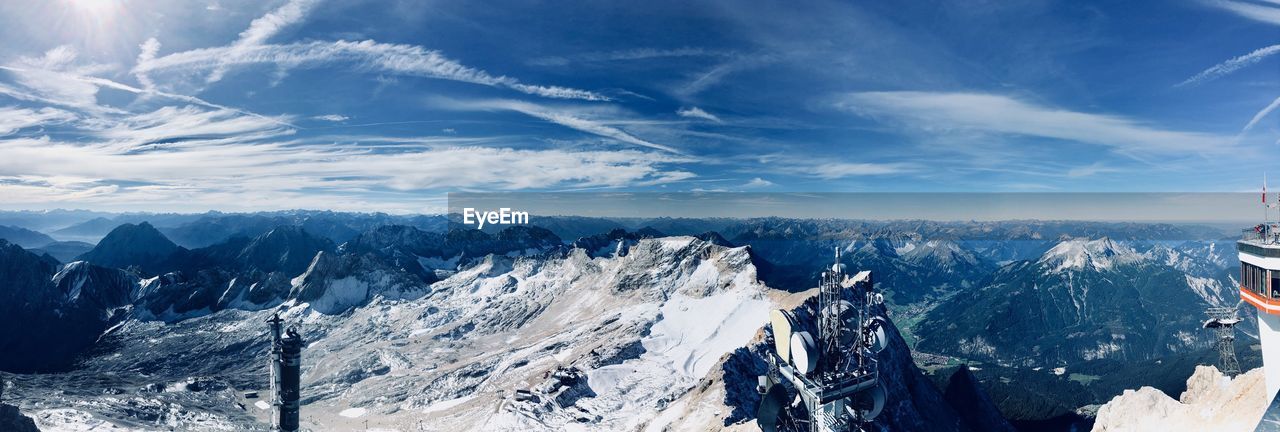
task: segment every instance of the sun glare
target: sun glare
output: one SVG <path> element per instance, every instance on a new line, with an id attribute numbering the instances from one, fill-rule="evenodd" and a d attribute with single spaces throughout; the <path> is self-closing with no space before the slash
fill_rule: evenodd
<path id="1" fill-rule="evenodd" d="M 81 13 L 101 16 L 102 15 L 114 13 L 120 6 L 120 0 L 65 0 L 72 8 Z"/>
<path id="2" fill-rule="evenodd" d="M 138 35 L 137 19 L 130 13 L 127 0 L 60 0 L 45 3 L 45 7 L 52 22 L 50 30 L 64 36 L 63 40 L 91 52 L 103 52 L 122 53 L 130 51 L 136 47 Z"/>

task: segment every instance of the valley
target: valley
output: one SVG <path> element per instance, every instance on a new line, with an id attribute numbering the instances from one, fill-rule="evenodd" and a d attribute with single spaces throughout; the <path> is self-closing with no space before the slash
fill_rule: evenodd
<path id="1" fill-rule="evenodd" d="M 956 430 L 981 430 L 988 425 L 1035 430 L 1088 426 L 1097 407 L 1124 390 L 1147 385 L 1176 396 L 1196 366 L 1216 361 L 1199 326 L 1204 306 L 1233 304 L 1232 246 L 1210 228 L 1078 222 L 939 223 L 935 222 L 766 219 L 744 220 L 590 220 L 596 233 L 566 241 L 577 225 L 552 219 L 500 230 L 448 230 L 443 219 L 327 213 L 175 217 L 167 223 L 124 222 L 103 233 L 93 247 L 67 263 L 33 247 L 3 246 L 7 329 L 3 346 L 29 355 L 6 358 L 4 379 L 15 384 L 4 400 L 18 406 L 44 429 L 67 430 L 94 425 L 127 429 L 263 430 L 267 412 L 244 392 L 265 393 L 266 319 L 275 312 L 304 330 L 303 426 L 318 429 L 370 427 L 404 430 L 528 430 L 750 427 L 757 396 L 750 386 L 768 309 L 803 307 L 822 264 L 837 247 L 850 268 L 873 270 L 895 327 L 893 397 L 915 403 L 891 406 L 886 422 L 903 426 L 973 409 L 949 401 L 947 394 L 983 394 L 990 404 Z M 1246 371 L 1261 364 L 1248 335 L 1237 348 Z M 165 232 L 207 232 L 201 242 L 174 243 Z"/>

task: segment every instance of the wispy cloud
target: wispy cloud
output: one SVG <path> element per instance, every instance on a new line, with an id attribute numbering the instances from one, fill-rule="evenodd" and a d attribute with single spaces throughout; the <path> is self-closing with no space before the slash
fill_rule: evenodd
<path id="1" fill-rule="evenodd" d="M 902 173 L 909 170 L 907 165 L 895 163 L 884 164 L 880 163 L 859 163 L 834 162 L 814 165 L 809 167 L 804 167 L 800 174 L 829 180 L 850 177 L 885 175 Z"/>
<path id="2" fill-rule="evenodd" d="M 7 205 L 59 202 L 139 206 L 155 210 L 172 208 L 179 203 L 216 208 L 334 208 L 336 202 L 359 201 L 371 208 L 386 209 L 391 203 L 422 196 L 422 191 L 447 190 L 606 187 L 669 183 L 690 178 L 694 174 L 674 167 L 686 159 L 633 150 L 602 151 L 544 150 L 520 150 L 499 148 L 434 146 L 414 151 L 380 152 L 359 144 L 347 143 L 330 144 L 298 142 L 229 143 L 197 140 L 163 150 L 139 152 L 113 145 L 62 142 L 45 138 L 19 138 L 5 142 L 6 158 L 0 159 L 0 200 Z M 79 179 L 73 182 L 58 179 Z"/>
<path id="3" fill-rule="evenodd" d="M 1273 24 L 1280 24 L 1280 8 L 1273 5 L 1265 5 L 1243 1 L 1229 0 L 1206 0 L 1205 3 L 1229 11 L 1246 18 L 1262 22 Z"/>
<path id="4" fill-rule="evenodd" d="M 0 136 L 9 135 L 21 129 L 73 121 L 78 117 L 72 113 L 54 108 L 29 109 L 12 107 L 0 107 Z"/>
<path id="5" fill-rule="evenodd" d="M 517 112 L 576 130 L 626 143 L 676 154 L 683 154 L 676 148 L 642 139 L 614 126 L 610 126 L 605 122 L 590 119 L 569 111 L 515 100 L 456 101 L 449 100 L 442 103 L 446 108 L 466 110 L 504 110 Z"/>
<path id="6" fill-rule="evenodd" d="M 136 63 L 143 63 L 153 61 L 161 46 L 160 42 L 154 37 L 148 39 L 139 47 L 140 51 Z M 135 77 L 142 86 L 143 89 L 150 90 L 155 90 L 155 85 L 148 75 L 142 72 L 134 72 Z"/>
<path id="7" fill-rule="evenodd" d="M 133 151 L 147 150 L 152 144 L 171 147 L 177 143 L 194 140 L 203 141 L 228 138 L 237 143 L 293 134 L 295 130 L 285 126 L 288 117 L 272 118 L 245 115 L 229 109 L 204 110 L 192 106 L 180 107 L 168 106 L 151 112 L 127 116 L 112 126 L 103 130 L 87 132 L 117 144 L 117 148 Z"/>
<path id="8" fill-rule="evenodd" d="M 681 108 L 676 112 L 678 116 L 689 118 L 697 118 L 707 120 L 718 123 L 722 122 L 720 118 L 698 107 L 689 107 L 687 108 Z"/>
<path id="9" fill-rule="evenodd" d="M 790 153 L 775 153 L 749 157 L 758 167 L 752 168 L 758 172 L 763 171 L 792 176 L 831 180 L 847 178 L 909 174 L 919 170 L 919 165 L 909 162 L 892 162 L 873 159 L 866 159 L 853 162 L 828 157 L 824 158 Z"/>
<path id="10" fill-rule="evenodd" d="M 270 64 L 285 68 L 312 68 L 337 64 L 350 64 L 356 69 L 379 74 L 425 77 L 507 88 L 528 94 L 551 98 L 607 101 L 608 97 L 595 92 L 565 87 L 527 84 L 511 77 L 494 75 L 482 70 L 468 67 L 445 56 L 440 52 L 413 45 L 380 43 L 370 40 L 356 42 L 346 41 L 322 41 L 275 45 L 262 45 L 243 47 L 220 47 L 199 49 L 171 54 L 138 64 L 134 68 L 134 73 L 182 72 L 187 73 L 214 69 L 222 67 L 261 64 Z"/>
<path id="11" fill-rule="evenodd" d="M 757 67 L 772 61 L 772 58 L 765 56 L 753 56 L 736 58 L 717 65 L 701 73 L 696 74 L 687 82 L 676 89 L 675 93 L 682 98 L 689 98 L 718 84 L 726 77 L 737 72 Z"/>
<path id="12" fill-rule="evenodd" d="M 280 123 L 286 126 L 293 126 L 281 121 L 282 117 L 268 117 L 244 110 L 206 101 L 200 98 L 161 91 L 151 88 L 139 88 L 92 75 L 115 69 L 112 65 L 88 64 L 76 64 L 77 52 L 69 46 L 60 46 L 45 53 L 44 57 L 34 58 L 23 57 L 11 65 L 0 66 L 0 70 L 9 72 L 24 90 L 0 84 L 0 94 L 21 100 L 73 108 L 94 116 L 129 114 L 125 110 L 99 104 L 97 100 L 99 89 L 106 88 L 149 97 L 157 97 L 219 110 L 227 110 Z"/>
<path id="13" fill-rule="evenodd" d="M 331 122 L 342 122 L 350 119 L 348 117 L 343 115 L 335 114 L 330 114 L 326 115 L 321 115 L 312 117 L 312 119 Z"/>
<path id="14" fill-rule="evenodd" d="M 1076 167 L 1069 169 L 1066 175 L 1070 178 L 1080 178 L 1093 176 L 1097 174 L 1117 172 L 1121 170 L 1107 166 L 1101 163 L 1095 163 L 1089 165 Z"/>
<path id="15" fill-rule="evenodd" d="M 1247 54 L 1230 59 L 1205 70 L 1179 83 L 1174 87 L 1179 87 L 1198 84 L 1216 79 L 1253 64 L 1255 64 L 1268 57 L 1280 52 L 1280 44 L 1277 44 L 1257 49 Z"/>
<path id="16" fill-rule="evenodd" d="M 20 57 L 2 68 L 10 73 L 14 82 L 34 93 L 34 98 L 46 100 L 65 106 L 102 111 L 96 100 L 99 86 L 81 77 L 105 72 L 115 69 L 114 65 L 78 62 L 78 52 L 72 46 L 64 45 L 49 50 L 39 57 Z"/>
<path id="17" fill-rule="evenodd" d="M 759 177 L 755 177 L 743 185 L 744 188 L 759 188 L 771 186 L 775 186 L 775 183 L 764 179 Z"/>
<path id="18" fill-rule="evenodd" d="M 1254 115 L 1241 131 L 1241 134 L 1247 133 L 1259 123 L 1264 118 L 1279 107 L 1280 107 L 1280 97 L 1274 100 L 1266 107 Z"/>
<path id="19" fill-rule="evenodd" d="M 1001 95 L 977 93 L 940 93 L 903 91 L 899 92 L 865 92 L 844 95 L 834 104 L 840 109 L 875 119 L 895 120 L 921 130 L 960 130 L 1058 139 L 1105 146 L 1129 155 L 1168 154 L 1155 152 L 1208 153 L 1229 151 L 1233 144 L 1232 138 L 1212 134 L 1161 129 L 1121 116 L 1089 113 L 1044 106 Z"/>
<path id="20" fill-rule="evenodd" d="M 732 51 L 714 50 L 697 47 L 682 47 L 665 49 L 655 48 L 636 48 L 603 52 L 597 52 L 583 53 L 566 56 L 556 56 L 537 58 L 528 63 L 540 66 L 564 66 L 576 63 L 591 63 L 621 61 L 630 61 L 660 58 L 687 57 L 727 57 L 735 55 Z"/>
<path id="21" fill-rule="evenodd" d="M 312 0 L 291 0 L 280 7 L 252 21 L 247 29 L 240 33 L 238 39 L 230 45 L 229 49 L 231 58 L 242 54 L 248 48 L 261 45 L 285 28 L 302 20 L 306 14 L 318 1 Z M 213 68 L 206 82 L 215 82 L 220 80 L 226 72 L 227 65 L 221 64 Z"/>

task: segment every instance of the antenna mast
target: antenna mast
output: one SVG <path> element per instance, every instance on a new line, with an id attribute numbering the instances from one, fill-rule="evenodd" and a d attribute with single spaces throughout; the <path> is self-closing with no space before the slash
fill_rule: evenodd
<path id="1" fill-rule="evenodd" d="M 883 411 L 888 394 L 880 380 L 876 355 L 886 348 L 888 341 L 885 331 L 887 321 L 877 314 L 884 297 L 875 291 L 870 271 L 862 271 L 851 277 L 846 276 L 838 247 L 835 251 L 835 263 L 821 274 L 816 310 L 805 308 L 809 313 L 775 310 L 770 313 L 770 333 L 775 351 L 765 357 L 771 367 L 766 374 L 758 377 L 758 390 L 761 395 L 761 403 L 757 411 L 757 423 L 763 431 L 858 432 L 872 430 L 871 422 Z"/>
<path id="2" fill-rule="evenodd" d="M 267 322 L 271 327 L 272 339 L 269 367 L 271 372 L 272 406 L 272 431 L 293 432 L 300 429 L 299 415 L 301 351 L 304 343 L 295 327 L 289 327 L 282 332 L 283 321 L 277 312 Z"/>

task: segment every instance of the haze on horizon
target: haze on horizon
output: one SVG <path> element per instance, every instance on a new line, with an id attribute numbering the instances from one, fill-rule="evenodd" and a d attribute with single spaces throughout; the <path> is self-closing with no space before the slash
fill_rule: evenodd
<path id="1" fill-rule="evenodd" d="M 670 218 L 709 219 L 741 219 L 765 218 L 862 220 L 871 221 L 920 220 L 941 222 L 1074 221 L 1167 223 L 1203 223 L 1245 227 L 1262 221 L 1258 195 L 1253 193 L 846 193 L 620 192 L 597 193 L 583 192 L 507 192 L 503 193 L 449 193 L 447 206 L 437 210 L 418 212 L 351 211 L 358 214 L 382 213 L 401 217 L 459 215 L 466 209 L 489 211 L 505 208 L 530 213 L 534 219 L 549 217 L 582 217 L 624 220 Z M 45 213 L 75 223 L 98 217 L 141 222 L 140 215 L 261 214 L 294 214 L 331 211 L 323 209 L 288 209 L 257 211 L 224 211 L 216 209 L 192 212 L 108 212 L 85 209 L 47 209 L 43 210 L 0 210 L 0 225 L 4 225 L 7 217 L 24 218 Z M 1268 220 L 1275 220 L 1278 211 L 1268 209 Z"/>

